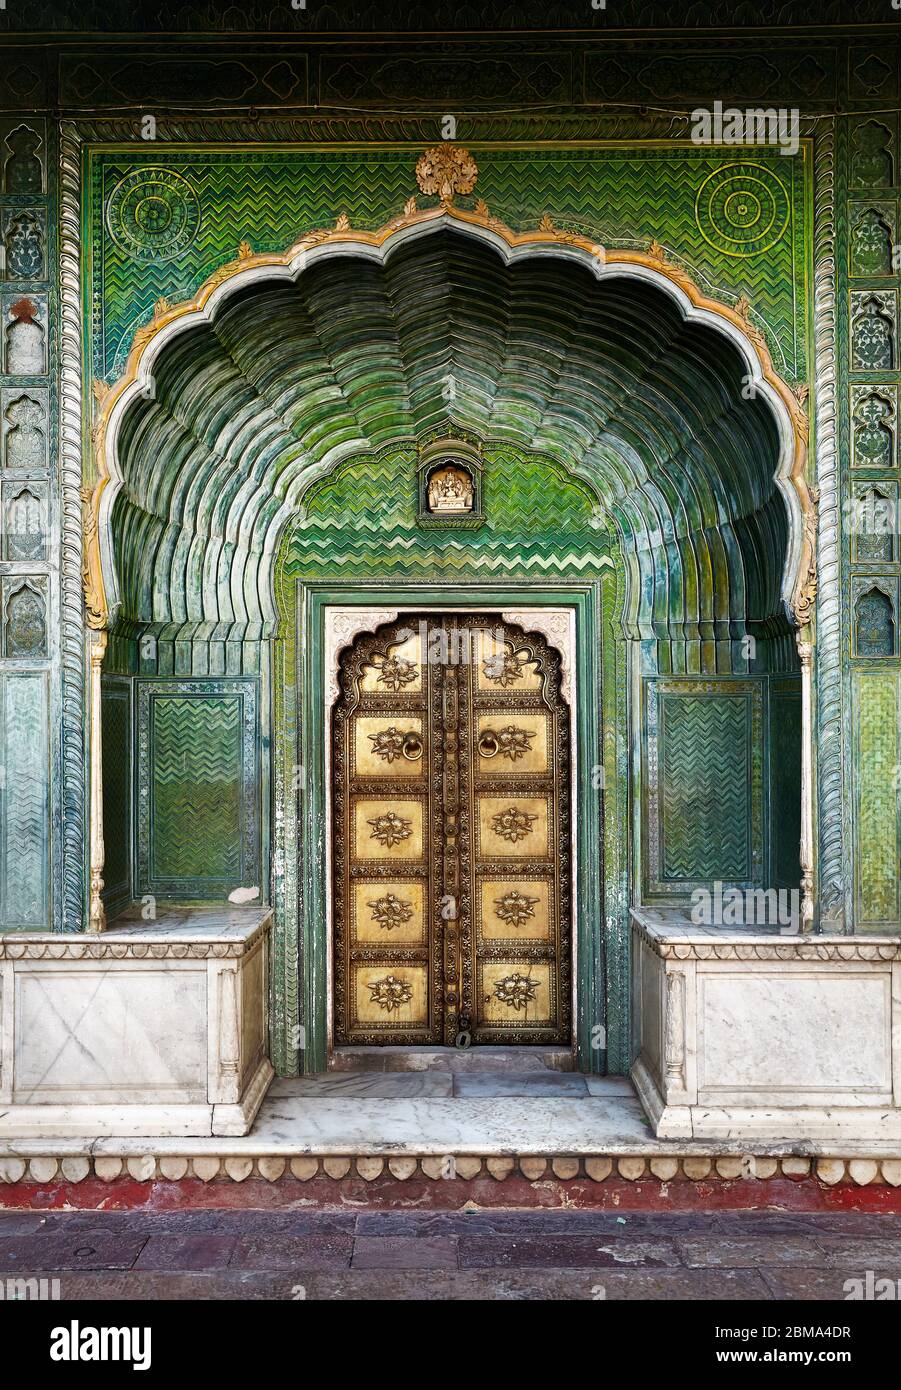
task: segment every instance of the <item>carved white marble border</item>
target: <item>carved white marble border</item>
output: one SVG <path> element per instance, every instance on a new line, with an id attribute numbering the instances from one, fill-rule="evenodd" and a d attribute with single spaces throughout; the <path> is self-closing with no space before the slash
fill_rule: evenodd
<path id="1" fill-rule="evenodd" d="M 140 1138 L 68 1140 L 63 1148 L 50 1136 L 0 1142 L 0 1184 L 81 1184 L 92 1177 L 110 1185 L 120 1181 L 143 1184 L 147 1192 L 152 1182 L 267 1183 L 348 1182 L 347 1201 L 360 1202 L 360 1180 L 368 1184 L 383 1176 L 399 1181 L 443 1182 L 450 1160 L 458 1182 L 478 1182 L 472 1193 L 484 1201 L 484 1181 L 489 1177 L 500 1185 L 507 1177 L 548 1190 L 548 1184 L 574 1183 L 577 1192 L 587 1178 L 592 1183 L 648 1182 L 694 1184 L 702 1180 L 734 1183 L 737 1179 L 813 1181 L 832 1187 L 841 1184 L 853 1192 L 867 1186 L 901 1187 L 901 1160 L 897 1141 L 867 1142 L 847 1136 L 836 1142 L 807 1139 L 803 1156 L 796 1139 L 661 1140 L 650 1136 L 638 1143 L 611 1142 L 603 1153 L 588 1149 L 560 1154 L 550 1138 L 541 1153 L 455 1151 L 442 1143 L 440 1152 L 427 1152 L 428 1140 L 378 1152 L 362 1142 L 354 1155 L 326 1140 L 256 1139 L 225 1143 L 219 1138 L 157 1140 L 156 1144 Z"/>
<path id="2" fill-rule="evenodd" d="M 253 937 L 233 942 L 207 942 L 186 940 L 163 942 L 122 941 L 108 938 L 85 940 L 83 934 L 64 941 L 58 937 L 49 944 L 46 935 L 41 939 L 20 940 L 22 933 L 0 937 L 0 960 L 43 960 L 54 961 L 81 960 L 228 959 L 241 957 L 249 953 L 262 932 L 270 929 L 268 920 Z"/>
<path id="3" fill-rule="evenodd" d="M 654 950 L 661 958 L 682 961 L 688 960 L 810 962 L 872 962 L 883 963 L 901 960 L 901 940 L 897 939 L 875 945 L 860 944 L 848 945 L 848 937 L 837 938 L 802 938 L 797 943 L 784 941 L 715 943 L 711 942 L 660 942 L 649 938 Z"/>
<path id="4" fill-rule="evenodd" d="M 845 922 L 846 876 L 844 872 L 843 703 L 841 621 L 841 512 L 837 404 L 837 343 L 835 145 L 835 121 L 831 118 L 818 122 L 814 142 L 814 273 L 815 437 L 816 483 L 819 490 L 817 627 L 814 654 L 815 667 L 818 841 L 817 902 L 836 913 L 836 921 Z"/>
<path id="5" fill-rule="evenodd" d="M 717 961 L 840 962 L 846 963 L 867 962 L 883 963 L 901 961 L 901 937 L 853 938 L 837 934 L 825 936 L 734 934 L 727 928 L 693 927 L 690 922 L 667 911 L 644 908 L 631 910 L 632 923 L 650 949 L 663 959 L 678 961 L 704 960 Z"/>
<path id="6" fill-rule="evenodd" d="M 561 655 L 562 692 L 568 703 L 570 727 L 570 797 L 571 917 L 572 1045 L 575 1049 L 577 1021 L 577 951 L 579 912 L 578 893 L 578 838 L 576 830 L 579 756 L 576 660 L 576 608 L 563 605 L 557 608 L 523 606 L 515 609 L 503 609 L 500 604 L 467 604 L 450 598 L 440 606 L 424 597 L 422 605 L 405 604 L 392 609 L 347 605 L 327 605 L 324 610 L 324 707 L 323 736 L 325 744 L 325 865 L 332 864 L 332 774 L 331 713 L 339 692 L 337 673 L 339 655 L 359 634 L 373 631 L 380 625 L 396 621 L 405 612 L 497 613 L 500 609 L 502 620 L 542 634 Z M 333 950 L 334 910 L 331 874 L 326 872 L 326 924 L 327 1058 L 331 1058 L 334 1048 L 334 1007 Z"/>

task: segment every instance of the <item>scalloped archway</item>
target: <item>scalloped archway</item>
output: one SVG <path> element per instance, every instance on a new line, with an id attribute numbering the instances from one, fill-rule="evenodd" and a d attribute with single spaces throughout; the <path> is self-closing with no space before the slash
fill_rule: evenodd
<path id="1" fill-rule="evenodd" d="M 263 636 L 275 620 L 270 572 L 279 537 L 311 483 L 348 456 L 421 434 L 440 422 L 546 453 L 591 482 L 618 529 L 631 578 L 625 625 L 632 635 L 651 639 L 681 622 L 714 641 L 792 615 L 800 625 L 809 619 L 813 584 L 812 503 L 805 479 L 807 418 L 789 387 L 775 374 L 763 338 L 749 323 L 744 306 L 730 308 L 710 301 L 660 253 L 608 253 L 588 240 L 551 230 L 516 235 L 490 217 L 446 205 L 406 214 L 374 234 L 338 227 L 308 235 L 282 256 L 243 254 L 208 280 L 191 303 L 158 307 L 155 320 L 136 337 L 123 379 L 105 396 L 95 434 L 99 478 L 91 498 L 86 582 L 90 622 L 104 628 L 115 615 L 153 628 L 226 626 L 236 635 Z"/>

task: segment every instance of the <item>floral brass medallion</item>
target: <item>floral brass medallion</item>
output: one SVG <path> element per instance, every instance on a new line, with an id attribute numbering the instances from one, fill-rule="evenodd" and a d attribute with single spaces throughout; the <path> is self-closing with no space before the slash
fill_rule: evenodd
<path id="1" fill-rule="evenodd" d="M 485 658 L 483 662 L 483 672 L 486 678 L 504 688 L 518 681 L 522 678 L 527 662 L 510 649 L 501 653 L 495 653 Z"/>
<path id="2" fill-rule="evenodd" d="M 531 834 L 533 825 L 537 819 L 536 815 L 527 813 L 516 807 L 512 806 L 492 817 L 492 828 L 497 835 L 512 843 L 516 843 Z"/>
<path id="3" fill-rule="evenodd" d="M 390 811 L 368 820 L 368 824 L 372 826 L 371 837 L 389 849 L 407 839 L 412 834 L 412 826 L 410 821 L 397 815 L 394 811 Z"/>
<path id="4" fill-rule="evenodd" d="M 523 927 L 530 918 L 534 917 L 534 907 L 541 900 L 536 897 L 529 897 L 515 888 L 505 893 L 502 897 L 495 900 L 495 913 L 500 920 L 508 925 L 515 927 Z"/>
<path id="5" fill-rule="evenodd" d="M 338 1045 L 454 1046 L 462 1034 L 474 1044 L 570 1044 L 571 1036 L 570 712 L 563 698 L 562 656 L 544 637 L 507 622 L 497 613 L 407 612 L 370 633 L 361 633 L 336 656 L 338 698 L 332 712 L 332 820 L 334 1039 Z"/>
<path id="6" fill-rule="evenodd" d="M 467 194 L 472 192 L 478 178 L 478 168 L 471 154 L 464 148 L 448 143 L 431 148 L 425 151 L 417 162 L 415 173 L 420 190 L 427 195 L 438 195 L 443 202 L 451 202 L 456 194 Z"/>
<path id="7" fill-rule="evenodd" d="M 373 663 L 379 670 L 378 681 L 393 690 L 397 691 L 414 682 L 418 675 L 418 668 L 416 664 L 403 657 L 395 656 L 374 657 Z"/>
<path id="8" fill-rule="evenodd" d="M 507 1006 L 516 1011 L 525 1010 L 534 999 L 537 991 L 538 982 L 515 971 L 512 974 L 497 982 L 494 989 L 494 996 Z"/>
<path id="9" fill-rule="evenodd" d="M 413 990 L 410 984 L 393 976 L 388 976 L 381 980 L 370 982 L 368 986 L 372 995 L 372 1000 L 380 1009 L 390 1013 L 400 1008 L 411 1001 L 413 996 Z"/>
<path id="10" fill-rule="evenodd" d="M 390 930 L 406 923 L 414 916 L 413 903 L 399 899 L 394 893 L 389 893 L 374 901 L 367 902 L 374 920 L 378 926 Z"/>
<path id="11" fill-rule="evenodd" d="M 392 725 L 389 728 L 367 736 L 373 745 L 373 753 L 390 764 L 397 758 L 404 757 L 410 760 L 415 760 L 422 755 L 422 745 L 418 735 L 413 731 L 402 732 Z"/>
<path id="12" fill-rule="evenodd" d="M 521 758 L 530 751 L 531 741 L 536 736 L 534 731 L 530 731 L 510 723 L 499 730 L 487 729 L 481 735 L 479 741 L 479 751 L 482 757 L 500 756 L 515 761 Z"/>

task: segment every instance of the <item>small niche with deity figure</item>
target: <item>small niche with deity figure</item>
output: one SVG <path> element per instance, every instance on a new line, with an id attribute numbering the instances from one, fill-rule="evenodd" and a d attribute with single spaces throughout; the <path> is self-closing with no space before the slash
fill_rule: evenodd
<path id="1" fill-rule="evenodd" d="M 894 608 L 891 597 L 880 588 L 874 585 L 858 596 L 855 605 L 855 654 L 860 657 L 891 657 L 895 655 L 895 621 Z"/>
<path id="2" fill-rule="evenodd" d="M 467 440 L 442 438 L 432 441 L 420 450 L 420 520 L 437 524 L 468 524 L 474 518 L 481 520 L 481 458 L 477 444 Z"/>
<path id="3" fill-rule="evenodd" d="M 472 511 L 474 492 L 471 474 L 463 467 L 455 463 L 451 462 L 438 467 L 429 475 L 427 494 L 429 510 L 434 514 L 448 513 L 453 514 L 468 513 Z"/>

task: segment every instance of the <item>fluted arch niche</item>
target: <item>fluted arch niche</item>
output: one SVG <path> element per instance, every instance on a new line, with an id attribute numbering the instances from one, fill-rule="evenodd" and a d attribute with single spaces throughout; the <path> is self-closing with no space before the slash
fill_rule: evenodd
<path id="1" fill-rule="evenodd" d="M 133 353 L 129 376 L 106 413 L 102 451 L 104 473 L 96 504 L 105 603 L 129 624 L 187 631 L 212 625 L 244 640 L 271 634 L 275 614 L 270 571 L 279 539 L 311 483 L 345 458 L 444 428 L 544 453 L 591 484 L 601 513 L 619 534 L 628 575 L 624 628 L 634 638 L 681 636 L 704 641 L 786 631 L 786 612 L 803 576 L 803 487 L 798 468 L 799 443 L 785 392 L 774 388 L 759 351 L 730 318 L 696 306 L 677 281 L 645 265 L 593 260 L 589 253 L 561 244 L 509 248 L 500 237 L 445 214 L 373 245 L 351 241 L 300 251 L 297 264 L 252 267 L 210 292 L 202 308 L 171 319 Z"/>

